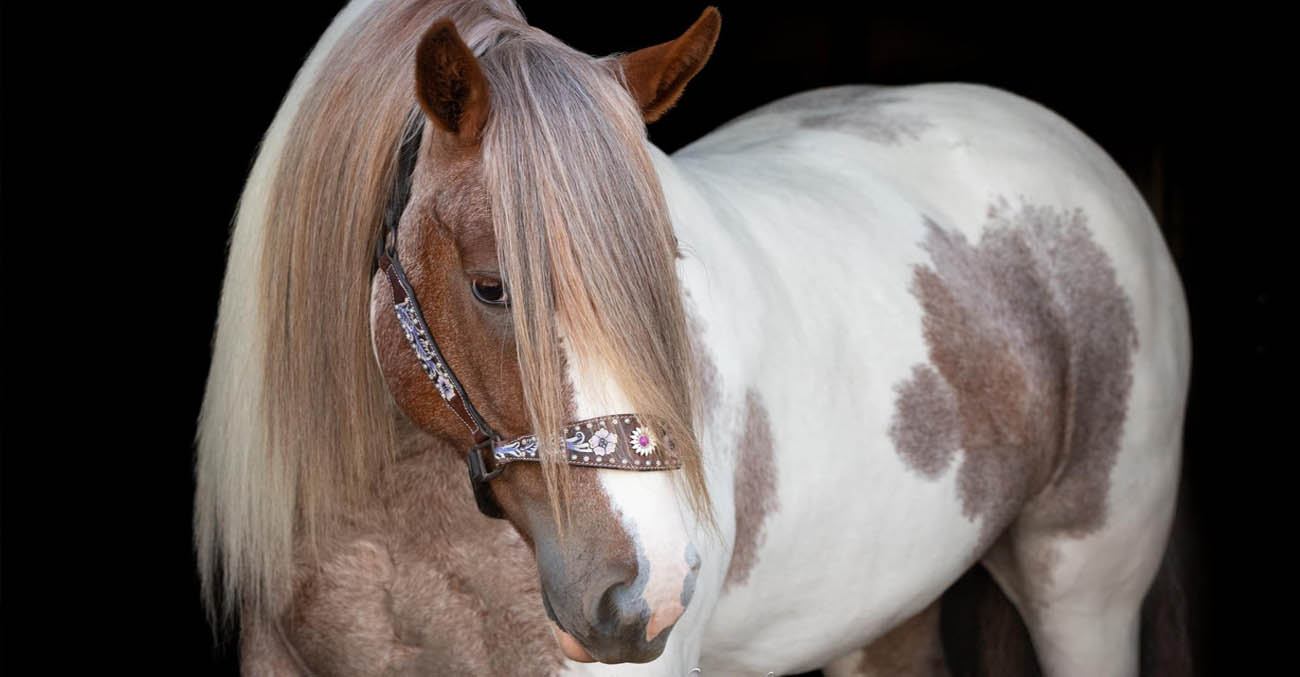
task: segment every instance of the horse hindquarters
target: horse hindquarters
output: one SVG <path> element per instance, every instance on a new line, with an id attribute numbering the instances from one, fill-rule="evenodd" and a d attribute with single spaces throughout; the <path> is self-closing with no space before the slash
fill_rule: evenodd
<path id="1" fill-rule="evenodd" d="M 1119 421 L 1090 421 L 1079 415 L 1078 386 L 1071 384 L 1072 427 L 1122 425 L 1117 454 L 1110 464 L 1080 457 L 1082 445 L 1068 445 L 1045 489 L 1035 495 L 981 560 L 1018 609 L 1027 626 L 1044 673 L 1050 676 L 1139 675 L 1144 600 L 1163 564 L 1176 506 L 1182 449 L 1182 427 L 1189 366 L 1185 308 L 1176 279 L 1162 275 L 1173 268 L 1166 255 L 1155 264 L 1153 288 L 1135 296 L 1136 328 L 1140 346 L 1133 359 L 1131 390 Z M 1104 502 L 1082 506 L 1065 486 L 1072 481 L 1101 486 Z M 1088 369 L 1088 363 L 1075 363 L 1074 369 Z M 1090 395 L 1101 398 L 1110 394 L 1101 390 Z M 1157 674 L 1174 674 L 1162 665 Z"/>

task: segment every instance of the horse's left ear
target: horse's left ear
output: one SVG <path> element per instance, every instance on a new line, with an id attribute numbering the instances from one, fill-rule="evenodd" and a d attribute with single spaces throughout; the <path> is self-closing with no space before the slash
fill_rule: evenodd
<path id="1" fill-rule="evenodd" d="M 442 19 L 434 24 L 424 35 L 417 49 L 415 78 L 418 100 L 426 115 L 445 131 L 466 142 L 476 142 L 488 115 L 488 83 L 480 68 L 477 59 L 458 33 L 451 19 Z"/>
<path id="2" fill-rule="evenodd" d="M 684 34 L 675 40 L 639 50 L 619 57 L 628 87 L 641 108 L 645 122 L 650 123 L 662 116 L 678 99 L 687 83 L 697 74 L 707 61 L 712 52 L 720 31 L 720 13 L 710 5 Z"/>

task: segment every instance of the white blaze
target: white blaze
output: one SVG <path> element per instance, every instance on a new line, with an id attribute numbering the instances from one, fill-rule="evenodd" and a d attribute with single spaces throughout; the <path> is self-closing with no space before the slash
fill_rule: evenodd
<path id="1" fill-rule="evenodd" d="M 681 599 L 692 566 L 686 561 L 690 543 L 681 515 L 677 493 L 668 471 L 643 472 L 597 469 L 596 473 L 602 487 L 626 532 L 635 542 L 638 554 L 638 566 L 649 569 L 638 572 L 638 579 L 645 579 L 642 595 L 651 613 L 647 626 L 647 641 L 651 641 L 678 619 L 684 611 Z M 575 416 L 577 420 L 620 413 L 636 413 L 625 393 L 595 365 L 577 358 L 566 339 L 563 343 L 574 395 Z M 618 445 L 630 445 L 630 439 L 619 439 Z"/>

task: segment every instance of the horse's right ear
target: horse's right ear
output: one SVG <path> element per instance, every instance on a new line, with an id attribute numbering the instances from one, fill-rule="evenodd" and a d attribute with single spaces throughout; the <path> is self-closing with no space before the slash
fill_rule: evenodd
<path id="1" fill-rule="evenodd" d="M 714 6 L 706 8 L 693 25 L 682 35 L 675 40 L 642 49 L 619 57 L 627 86 L 642 109 L 644 122 L 649 123 L 655 121 L 674 105 L 687 83 L 699 72 L 710 57 L 720 31 L 720 14 Z"/>
<path id="2" fill-rule="evenodd" d="M 476 142 L 488 117 L 489 101 L 489 87 L 475 56 L 459 35 L 451 19 L 441 19 L 425 33 L 417 49 L 415 78 L 418 99 L 425 114 L 443 130 L 467 142 Z"/>

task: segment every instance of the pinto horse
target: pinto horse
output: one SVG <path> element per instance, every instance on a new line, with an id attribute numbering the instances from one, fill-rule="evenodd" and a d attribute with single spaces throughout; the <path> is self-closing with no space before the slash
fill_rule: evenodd
<path id="1" fill-rule="evenodd" d="M 1163 558 L 1175 504 L 1190 353 L 1185 300 L 1167 249 L 1139 192 L 1099 147 L 1051 111 L 1007 93 L 981 86 L 839 87 L 798 94 L 748 113 L 669 157 L 647 143 L 645 127 L 672 106 L 712 52 L 721 21 L 711 7 L 679 39 L 626 54 L 594 59 L 529 26 L 509 0 L 356 0 L 341 12 L 306 61 L 267 134 L 239 202 L 199 433 L 195 533 L 204 590 L 215 623 L 242 618 L 249 671 L 489 673 L 583 671 L 776 674 L 827 666 L 840 673 L 863 647 L 908 627 L 972 564 L 982 562 L 1022 615 L 1046 674 L 1128 675 L 1137 673 L 1140 606 Z"/>

